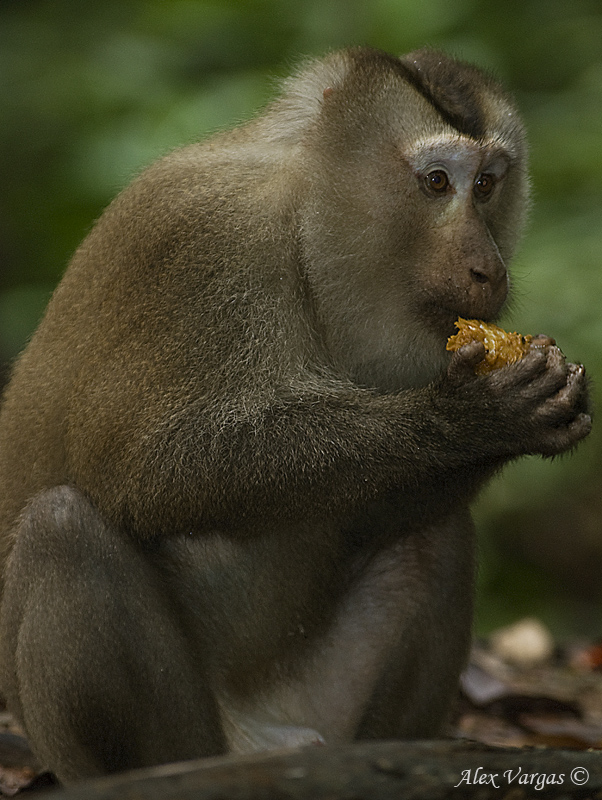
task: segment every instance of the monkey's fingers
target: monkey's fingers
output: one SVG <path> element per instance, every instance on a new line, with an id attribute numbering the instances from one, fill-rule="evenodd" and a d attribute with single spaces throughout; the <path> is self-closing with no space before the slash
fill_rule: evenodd
<path id="1" fill-rule="evenodd" d="M 462 383 L 475 377 L 475 367 L 482 361 L 485 356 L 486 350 L 482 342 L 478 341 L 473 341 L 461 347 L 453 353 L 448 369 L 448 377 L 453 381 Z"/>
<path id="2" fill-rule="evenodd" d="M 583 414 L 591 418 L 588 412 L 587 393 L 587 381 L 583 365 L 568 364 L 567 368 L 566 383 L 536 411 L 536 415 L 542 421 L 552 426 L 560 426 L 569 424 Z"/>
<path id="3" fill-rule="evenodd" d="M 575 386 L 575 407 L 577 412 L 587 414 L 592 416 L 592 409 L 590 400 L 588 376 L 584 365 L 571 363 L 568 365 L 569 375 L 567 382 L 570 380 Z"/>
<path id="4" fill-rule="evenodd" d="M 520 360 L 512 364 L 507 365 L 491 372 L 486 377 L 493 389 L 500 392 L 510 392 L 519 387 L 528 386 L 533 397 L 545 397 L 557 390 L 565 383 L 564 371 L 556 376 L 554 368 L 551 374 L 555 376 L 555 386 L 547 387 L 550 376 L 545 377 L 549 370 L 548 347 L 537 347 L 532 349 Z M 539 381 L 543 380 L 545 385 L 540 387 Z"/>
<path id="5" fill-rule="evenodd" d="M 556 345 L 556 341 L 555 339 L 544 334 L 538 334 L 533 336 L 531 340 L 531 347 L 543 347 Z"/>
<path id="6" fill-rule="evenodd" d="M 546 356 L 546 370 L 540 381 L 541 392 L 551 396 L 566 386 L 569 376 L 569 366 L 563 353 L 557 346 L 551 346 L 544 349 Z"/>
<path id="7" fill-rule="evenodd" d="M 591 415 L 580 412 L 572 422 L 565 426 L 549 429 L 548 433 L 542 437 L 541 444 L 537 452 L 544 456 L 551 457 L 569 451 L 590 433 L 592 425 Z"/>

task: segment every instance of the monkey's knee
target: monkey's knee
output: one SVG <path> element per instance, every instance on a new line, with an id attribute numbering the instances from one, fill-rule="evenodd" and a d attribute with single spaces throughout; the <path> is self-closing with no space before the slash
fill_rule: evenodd
<path id="1" fill-rule="evenodd" d="M 58 568 L 64 575 L 64 569 L 85 568 L 87 563 L 94 562 L 98 555 L 97 550 L 102 547 L 108 536 L 108 529 L 90 502 L 77 490 L 68 486 L 59 486 L 40 493 L 31 499 L 22 513 L 14 531 L 14 545 L 7 567 L 6 583 L 8 589 L 14 577 L 22 583 L 23 569 L 27 574 L 40 570 L 44 577 Z"/>
<path id="2" fill-rule="evenodd" d="M 0 618 L 0 674 L 8 705 L 19 717 L 39 759 L 64 781 L 223 751 L 219 721 L 213 698 L 203 676 L 203 672 L 160 588 L 160 581 L 142 552 L 124 536 L 107 525 L 86 498 L 73 488 L 59 487 L 40 494 L 28 504 L 17 526 L 15 544 L 8 565 Z"/>
<path id="3" fill-rule="evenodd" d="M 81 493 L 69 487 L 61 486 L 42 492 L 32 499 L 23 511 L 14 531 L 14 546 L 7 564 L 5 586 L 0 614 L 0 678 L 8 706 L 22 722 L 38 757 L 63 778 L 83 774 L 92 775 L 104 772 L 102 762 L 116 760 L 116 755 L 97 753 L 84 745 L 87 731 L 102 726 L 102 690 L 99 696 L 97 720 L 90 711 L 93 690 L 86 684 L 104 683 L 106 673 L 100 649 L 109 645 L 106 634 L 113 616 L 106 600 L 116 590 L 115 571 L 120 548 L 93 507 Z"/>
<path id="4" fill-rule="evenodd" d="M 0 641 L 0 674 L 3 688 L 11 695 L 11 678 L 16 669 L 17 649 L 26 646 L 21 629 L 25 618 L 45 611 L 49 606 L 53 606 L 53 584 L 66 580 L 68 572 L 74 569 L 86 569 L 84 564 L 76 565 L 79 533 L 83 533 L 86 526 L 82 516 L 93 514 L 93 510 L 82 496 L 74 489 L 61 486 L 38 494 L 26 506 L 12 532 L 14 543 L 5 571 L 5 582 L 0 613 L 1 636 Z M 53 616 L 60 616 L 60 610 L 54 606 Z M 49 604 L 42 603 L 45 596 Z"/>

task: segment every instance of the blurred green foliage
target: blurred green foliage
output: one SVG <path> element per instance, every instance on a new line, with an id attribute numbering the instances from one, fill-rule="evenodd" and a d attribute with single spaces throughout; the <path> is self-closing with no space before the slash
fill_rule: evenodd
<path id="1" fill-rule="evenodd" d="M 415 0 L 169 0 L 112 0 L 85 4 L 76 0 L 4 0 L 0 6 L 0 143 L 2 150 L 2 191 L 0 199 L 0 362 L 5 369 L 29 337 L 72 251 L 114 194 L 138 171 L 162 152 L 249 117 L 276 92 L 276 82 L 300 57 L 351 44 L 369 44 L 398 54 L 429 43 L 494 71 L 516 95 L 530 132 L 534 203 L 530 228 L 514 267 L 516 296 L 504 323 L 520 330 L 554 334 L 569 358 L 584 361 L 594 376 L 602 373 L 602 50 L 602 7 L 599 0 Z M 558 631 L 599 631 L 599 582 L 584 579 L 578 563 L 602 562 L 600 485 L 601 439 L 596 431 L 575 456 L 551 463 L 529 458 L 506 470 L 481 499 L 476 513 L 483 531 L 479 615 L 481 629 L 527 612 L 538 613 Z M 534 520 L 547 520 L 553 554 L 543 543 L 529 554 L 528 542 Z M 584 556 L 563 574 L 562 546 Z"/>

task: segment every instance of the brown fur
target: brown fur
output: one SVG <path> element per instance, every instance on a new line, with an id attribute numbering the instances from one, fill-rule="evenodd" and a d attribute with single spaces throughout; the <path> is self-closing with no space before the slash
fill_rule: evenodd
<path id="1" fill-rule="evenodd" d="M 64 780 L 199 755 L 309 741 L 391 736 L 429 736 L 440 730 L 469 644 L 474 544 L 467 504 L 488 476 L 506 461 L 526 453 L 554 454 L 570 448 L 589 431 L 584 373 L 565 362 L 551 344 L 537 348 L 519 364 L 482 379 L 472 373 L 482 351 L 471 345 L 449 359 L 444 347 L 456 316 L 494 318 L 507 296 L 506 266 L 520 233 L 527 200 L 524 136 L 515 110 L 495 82 L 445 56 L 426 51 L 398 60 L 375 51 L 350 50 L 305 66 L 266 113 L 247 125 L 167 156 L 142 174 L 112 203 L 73 258 L 37 332 L 16 365 L 0 414 L 0 521 L 6 585 L 1 614 L 0 686 L 42 760 Z M 495 177 L 496 191 L 485 201 L 476 197 L 473 183 L 484 170 Z M 449 172 L 450 191 L 435 197 L 426 177 L 443 166 Z"/>

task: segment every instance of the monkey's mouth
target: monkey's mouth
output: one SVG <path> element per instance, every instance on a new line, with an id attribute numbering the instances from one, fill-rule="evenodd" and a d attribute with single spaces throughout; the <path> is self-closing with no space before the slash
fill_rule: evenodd
<path id="1" fill-rule="evenodd" d="M 446 338 L 457 333 L 456 322 L 459 317 L 471 319 L 476 318 L 488 323 L 495 322 L 499 316 L 500 309 L 485 309 L 481 308 L 477 309 L 471 306 L 460 308 L 456 307 L 452 308 L 447 306 L 433 303 L 427 310 L 428 317 L 436 329 L 438 333 Z"/>

